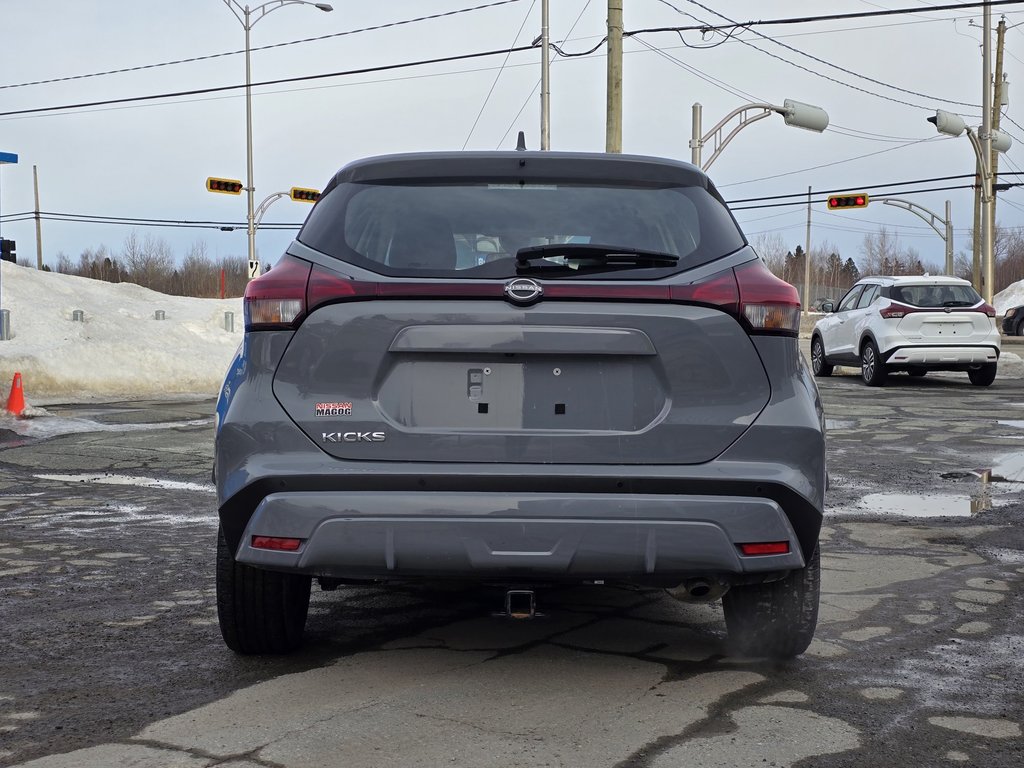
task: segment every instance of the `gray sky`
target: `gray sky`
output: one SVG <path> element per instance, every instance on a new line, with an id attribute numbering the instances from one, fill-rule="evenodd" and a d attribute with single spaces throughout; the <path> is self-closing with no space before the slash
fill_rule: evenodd
<path id="1" fill-rule="evenodd" d="M 775 115 L 741 131 L 709 171 L 730 201 L 837 188 L 892 192 L 914 188 L 899 182 L 974 172 L 974 156 L 968 138 L 942 139 L 924 119 L 942 107 L 980 124 L 981 93 L 981 9 L 930 12 L 939 0 L 832 0 L 826 3 L 700 0 L 711 12 L 688 0 L 625 0 L 625 29 L 726 22 L 714 12 L 736 21 L 920 7 L 915 15 L 754 28 L 731 36 L 661 33 L 625 40 L 623 150 L 688 160 L 692 102 L 703 103 L 705 131 L 736 107 L 753 100 L 781 104 L 785 98 L 821 105 L 832 121 L 824 135 L 791 128 Z M 511 149 L 521 128 L 531 149 L 539 146 L 539 50 L 511 55 L 501 72 L 503 56 L 261 88 L 254 95 L 255 200 L 294 185 L 320 188 L 344 163 L 368 154 L 442 149 Z M 2 214 L 32 210 L 32 165 L 38 165 L 42 210 L 76 214 L 245 222 L 245 198 L 205 192 L 207 175 L 245 179 L 244 96 L 239 91 L 130 105 L 85 108 L 41 115 L 0 117 L 0 150 L 19 154 L 19 165 L 2 167 Z M 241 51 L 243 28 L 221 0 L 57 0 L 13 3 L 3 3 L 4 42 L 0 49 L 0 86 Z M 333 14 L 299 6 L 277 9 L 253 27 L 253 48 L 328 35 L 333 37 L 253 52 L 253 81 L 312 75 L 528 44 L 540 31 L 540 0 L 523 0 L 434 20 L 348 35 L 338 33 L 484 4 L 495 0 L 335 0 Z M 0 112 L 244 83 L 244 58 L 238 54 L 57 83 L 0 88 Z M 555 59 L 552 68 L 552 147 L 561 150 L 604 150 L 605 64 L 603 48 L 587 58 Z M 858 258 L 864 236 L 884 225 L 931 263 L 942 263 L 943 241 L 913 214 L 880 204 L 840 214 L 827 212 L 823 203 L 813 206 L 812 248 L 831 243 L 844 257 Z M 604 35 L 606 0 L 551 0 L 551 35 L 568 51 L 586 50 Z M 53 263 L 59 250 L 76 260 L 82 249 L 102 244 L 118 252 L 131 227 L 46 221 L 43 225 L 44 260 Z M 790 249 L 805 241 L 805 207 L 736 210 L 748 236 L 776 232 Z M 212 257 L 246 253 L 245 232 L 137 227 L 136 234 L 165 238 L 180 257 L 195 240 L 204 240 Z M 915 194 L 907 198 L 940 214 L 951 199 L 957 251 L 970 250 L 966 235 L 973 216 L 970 190 Z M 1011 86 L 1007 116 L 1024 124 L 1014 83 L 1023 83 L 1024 25 L 1007 31 L 1005 67 Z M 3 223 L 3 236 L 17 240 L 19 258 L 35 259 L 34 225 L 30 222 Z M 1003 194 L 997 215 L 1001 226 L 1024 226 L 1024 190 Z M 288 232 L 260 231 L 257 242 L 263 261 L 275 261 L 292 236 Z M 1003 122 L 1016 142 L 999 170 L 1024 171 L 1024 128 Z M 310 208 L 284 199 L 270 209 L 264 221 L 300 222 Z M 1024 23 L 1023 3 L 994 9 L 992 22 Z M 964 178 L 916 187 L 962 185 Z"/>

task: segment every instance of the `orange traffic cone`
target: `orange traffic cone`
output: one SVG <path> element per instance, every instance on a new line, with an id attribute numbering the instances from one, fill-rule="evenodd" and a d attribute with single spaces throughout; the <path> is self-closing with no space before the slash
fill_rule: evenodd
<path id="1" fill-rule="evenodd" d="M 21 416 L 26 408 L 23 391 L 22 380 L 20 372 L 15 372 L 11 388 L 6 407 L 7 412 L 16 416 Z"/>

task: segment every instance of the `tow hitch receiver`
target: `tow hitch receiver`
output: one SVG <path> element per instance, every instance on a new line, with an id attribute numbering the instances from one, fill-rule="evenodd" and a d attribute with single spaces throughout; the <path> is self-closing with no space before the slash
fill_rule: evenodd
<path id="1" fill-rule="evenodd" d="M 534 590 L 529 589 L 510 589 L 506 591 L 504 611 L 501 615 L 514 619 L 529 619 L 541 615 L 536 610 L 536 602 Z"/>

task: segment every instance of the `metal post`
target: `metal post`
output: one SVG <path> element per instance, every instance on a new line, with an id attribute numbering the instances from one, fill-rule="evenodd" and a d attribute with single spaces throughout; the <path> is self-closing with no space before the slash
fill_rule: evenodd
<path id="1" fill-rule="evenodd" d="M 811 232 L 811 205 L 812 189 L 809 185 L 808 190 L 806 235 L 804 280 L 803 301 L 805 314 L 810 312 L 810 294 L 809 289 L 811 269 L 811 256 L 810 252 Z"/>
<path id="2" fill-rule="evenodd" d="M 991 155 L 992 101 L 991 74 L 991 7 L 986 3 L 983 13 L 983 90 L 981 141 L 981 156 L 983 169 L 982 190 L 982 252 L 984 264 L 984 277 L 983 284 L 985 301 L 991 304 L 993 297 L 994 255 L 991 213 L 992 189 Z"/>
<path id="3" fill-rule="evenodd" d="M 0 340 L 10 340 L 11 338 L 10 311 L 6 309 L 0 309 Z"/>
<path id="4" fill-rule="evenodd" d="M 246 142 L 247 164 L 247 211 L 248 258 L 250 265 L 256 260 L 255 251 L 254 200 L 253 164 L 252 118 L 251 71 L 250 31 L 251 27 L 250 18 L 250 9 L 247 4 L 243 10 L 244 17 L 245 43 L 246 105 Z M 257 266 L 256 277 L 260 273 Z"/>
<path id="5" fill-rule="evenodd" d="M 945 273 L 950 276 L 954 275 L 953 234 L 953 227 L 951 219 L 951 201 L 947 200 L 945 204 Z"/>
<path id="6" fill-rule="evenodd" d="M 702 141 L 702 106 L 699 102 L 692 105 L 692 117 L 691 140 L 689 145 L 691 149 L 691 163 L 699 168 L 701 167 Z"/>
<path id="7" fill-rule="evenodd" d="M 37 255 L 37 270 L 43 270 L 43 261 L 41 239 L 41 226 L 40 209 L 39 192 L 37 166 L 33 165 L 34 198 L 35 204 L 34 212 L 35 220 Z"/>
<path id="8" fill-rule="evenodd" d="M 993 98 L 991 112 L 991 131 L 998 131 L 1000 126 L 1001 110 L 1001 102 L 1003 87 L 1003 51 L 1006 26 L 1005 20 L 1001 20 L 998 25 L 997 32 L 995 71 L 993 82 Z M 998 177 L 999 151 L 991 150 L 988 156 L 991 184 L 990 188 L 989 231 L 992 239 L 993 265 L 992 291 L 994 295 L 994 264 L 996 225 L 996 209 Z"/>
<path id="9" fill-rule="evenodd" d="M 541 139 L 540 146 L 541 150 L 550 150 L 550 76 L 549 43 L 550 39 L 549 30 L 549 0 L 542 0 L 542 34 L 541 99 Z"/>
<path id="10" fill-rule="evenodd" d="M 608 32 L 607 49 L 607 98 L 606 121 L 606 153 L 621 153 L 622 149 L 622 43 L 623 21 L 623 0 L 608 0 L 608 9 L 607 28 Z"/>

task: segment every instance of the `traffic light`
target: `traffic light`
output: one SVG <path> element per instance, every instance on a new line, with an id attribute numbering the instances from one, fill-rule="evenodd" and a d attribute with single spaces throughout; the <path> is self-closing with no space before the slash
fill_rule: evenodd
<path id="1" fill-rule="evenodd" d="M 838 196 L 829 196 L 827 201 L 829 210 L 833 210 L 849 208 L 863 208 L 868 206 L 869 202 L 869 196 L 865 192 Z"/>
<path id="2" fill-rule="evenodd" d="M 5 261 L 16 262 L 16 241 L 7 239 L 2 239 L 0 242 L 0 258 Z"/>
<path id="3" fill-rule="evenodd" d="M 242 182 L 238 180 L 226 179 L 222 178 L 208 177 L 206 181 L 206 187 L 208 191 L 213 192 L 227 194 L 239 195 L 243 188 Z"/>
<path id="4" fill-rule="evenodd" d="M 314 203 L 319 199 L 321 192 L 315 189 L 291 187 L 290 192 L 290 196 L 293 201 Z"/>

